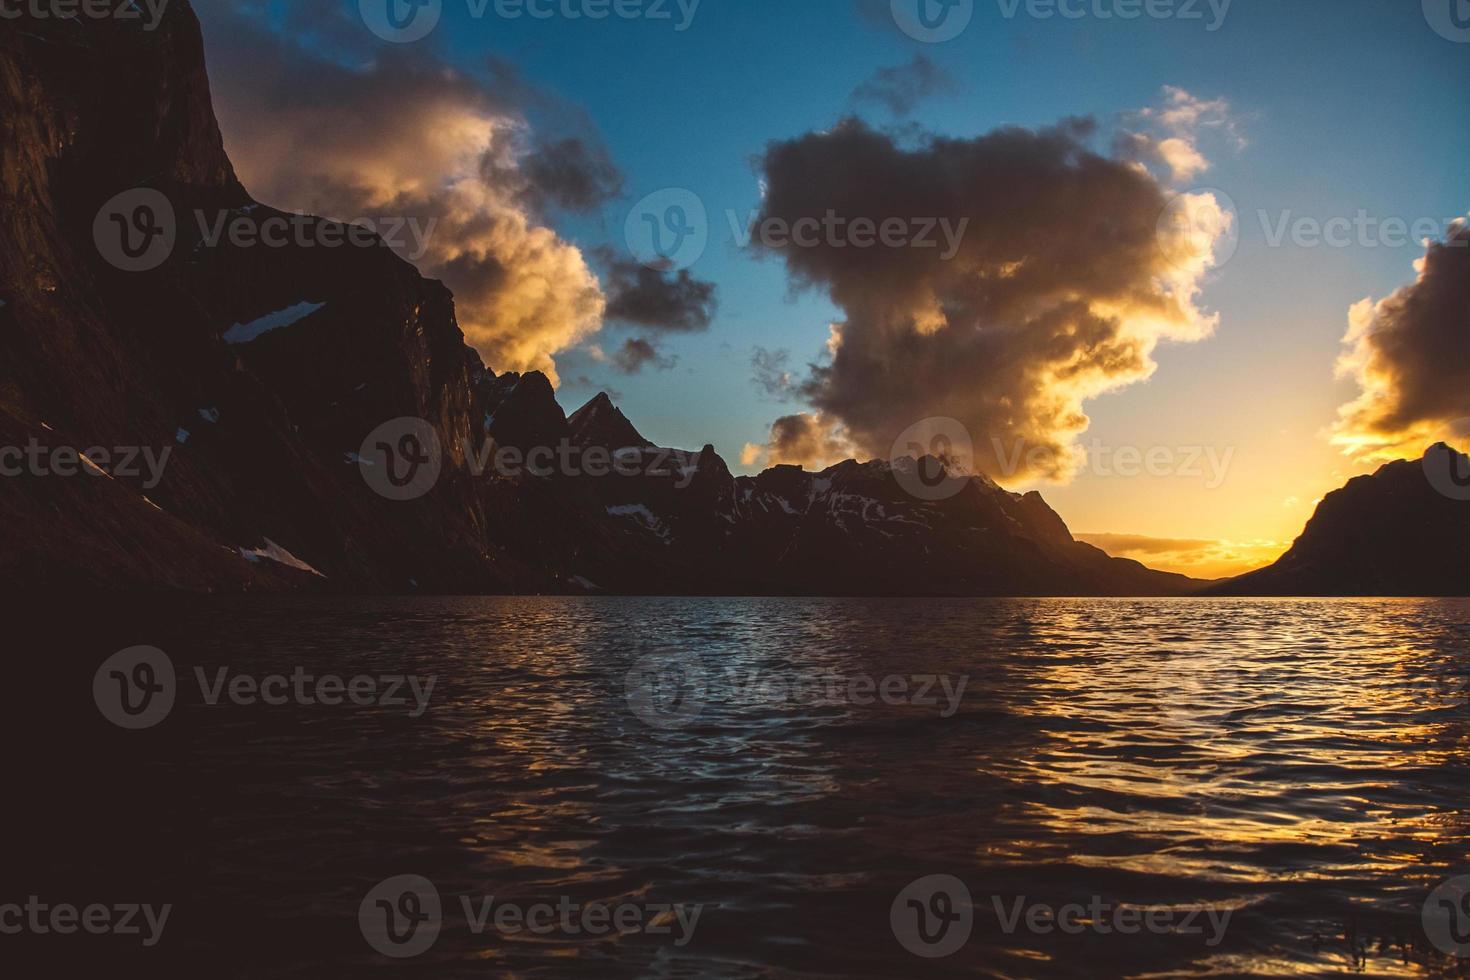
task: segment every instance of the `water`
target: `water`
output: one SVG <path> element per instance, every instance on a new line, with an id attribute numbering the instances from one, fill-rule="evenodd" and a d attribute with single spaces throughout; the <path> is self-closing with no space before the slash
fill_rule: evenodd
<path id="1" fill-rule="evenodd" d="M 177 705 L 155 729 L 120 733 L 90 703 L 90 676 L 115 640 L 99 637 L 65 682 L 88 700 L 63 742 L 33 736 L 72 777 L 40 795 L 9 854 L 13 884 L 76 902 L 117 899 L 173 903 L 173 916 L 148 961 L 160 974 L 227 976 L 621 977 L 1138 976 L 1358 973 L 1373 976 L 1448 976 L 1465 967 L 1427 940 L 1420 912 L 1435 885 L 1470 870 L 1469 601 L 580 599 L 385 599 L 236 599 L 134 609 L 117 635 L 165 649 L 179 671 Z M 421 717 L 408 705 L 208 704 L 194 675 L 241 674 L 433 675 L 436 683 Z M 462 908 L 493 896 L 494 906 L 548 904 L 702 907 L 692 930 L 613 935 L 474 932 Z M 443 928 L 429 951 L 398 961 L 377 954 L 359 929 L 359 904 L 378 882 L 402 874 L 428 878 L 443 900 Z M 955 954 L 919 959 L 897 939 L 890 912 L 909 883 L 940 873 L 964 882 L 974 925 Z M 1105 925 L 1120 906 L 1152 908 L 1177 931 L 1006 930 L 1015 909 L 1097 903 Z M 118 937 L 76 939 L 101 958 L 134 954 Z M 649 664 L 661 665 L 660 687 L 639 686 Z M 54 953 L 58 936 L 31 945 Z"/>

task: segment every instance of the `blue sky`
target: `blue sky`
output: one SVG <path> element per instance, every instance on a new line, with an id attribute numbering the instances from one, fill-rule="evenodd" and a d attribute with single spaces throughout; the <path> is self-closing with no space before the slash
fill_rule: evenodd
<path id="1" fill-rule="evenodd" d="M 1411 283 L 1420 247 L 1268 247 L 1259 212 L 1307 217 L 1450 218 L 1470 211 L 1469 43 L 1456 43 L 1432 30 L 1418 0 L 1234 0 L 1216 31 L 1206 29 L 1216 14 L 1200 2 L 1201 19 L 1119 19 L 1005 16 L 1003 0 L 976 0 L 969 28 L 948 43 L 922 44 L 898 30 L 883 0 L 702 0 L 687 30 L 677 31 L 678 7 L 669 0 L 673 20 L 522 18 L 470 17 L 466 0 L 444 0 L 443 20 L 427 41 L 465 71 L 482 72 L 488 56 L 506 60 L 533 84 L 587 113 L 625 178 L 624 195 L 592 216 L 556 216 L 556 231 L 585 250 L 606 244 L 622 247 L 622 225 L 634 201 L 666 187 L 690 188 L 704 201 L 711 219 L 711 244 L 691 272 L 718 285 L 719 311 L 708 332 L 667 336 L 664 349 L 680 358 L 675 369 L 625 376 L 575 350 L 557 356 L 568 411 L 605 386 L 644 433 L 661 444 L 696 447 L 711 441 L 735 467 L 743 444 L 762 441 L 772 420 L 803 407 L 775 402 L 751 385 L 752 349 L 788 349 L 795 367 L 819 356 L 839 309 L 817 291 L 792 292 L 783 262 L 743 253 L 732 244 L 726 211 L 748 215 L 761 201 L 754 159 L 768 143 L 826 129 L 851 112 L 876 125 L 971 138 L 1006 124 L 1041 127 L 1070 116 L 1093 116 L 1103 124 L 1161 101 L 1164 86 L 1180 87 L 1200 99 L 1225 99 L 1243 145 L 1201 143 L 1212 167 L 1190 184 L 1224 191 L 1237 207 L 1242 242 L 1236 255 L 1207 279 L 1201 305 L 1222 318 L 1215 336 L 1200 343 L 1161 346 L 1153 378 L 1088 402 L 1092 437 L 1111 445 L 1211 445 L 1234 450 L 1229 479 L 1214 489 L 1176 478 L 1120 481 L 1083 474 L 1069 485 L 1040 487 L 1074 530 L 1287 543 L 1321 494 L 1362 469 L 1329 444 L 1325 432 L 1356 387 L 1332 376 L 1351 303 Z M 927 99 L 904 121 L 850 96 L 879 69 L 901 65 L 922 53 L 956 80 L 956 90 Z M 610 327 L 600 342 L 610 349 L 627 333 Z M 1089 0 L 1089 7 L 1113 8 L 1116 0 Z"/>

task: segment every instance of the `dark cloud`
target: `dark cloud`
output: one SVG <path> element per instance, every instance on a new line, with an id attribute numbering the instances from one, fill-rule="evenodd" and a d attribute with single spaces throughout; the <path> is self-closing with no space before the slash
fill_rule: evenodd
<path id="1" fill-rule="evenodd" d="M 1363 391 L 1356 400 L 1340 408 L 1333 441 L 1362 459 L 1418 457 L 1428 445 L 1442 438 L 1462 436 L 1459 425 L 1470 415 L 1470 281 L 1470 226 L 1463 220 L 1454 224 L 1443 240 L 1430 245 L 1419 266 L 1418 279 L 1377 303 L 1367 298 L 1352 308 L 1345 343 L 1350 346 L 1339 362 L 1339 374 L 1355 379 Z"/>
<path id="2" fill-rule="evenodd" d="M 862 247 L 823 238 L 811 247 L 761 245 L 783 258 L 794 284 L 821 289 L 845 312 L 846 321 L 834 325 L 826 362 L 814 367 L 799 389 L 829 428 L 839 426 L 862 454 L 886 457 L 898 432 L 923 419 L 956 418 L 973 434 L 976 466 L 986 473 L 1065 478 L 1076 456 L 1067 447 L 1089 425 L 1083 401 L 1150 375 L 1154 348 L 1163 339 L 1196 340 L 1208 334 L 1215 322 L 1194 307 L 1200 280 L 1212 263 L 1215 234 L 1223 225 L 1223 211 L 1209 194 L 1186 196 L 1190 234 L 1176 234 L 1159 223 L 1168 200 L 1161 185 L 1141 168 L 1090 151 L 1091 123 L 1074 119 L 1042 132 L 1008 127 L 974 139 L 928 138 L 912 149 L 851 119 L 831 129 L 768 146 L 761 165 L 766 192 L 760 220 L 823 220 L 825 216 L 904 221 L 911 234 L 908 247 Z M 1037 463 L 1018 475 L 1012 455 L 1018 447 Z"/>
<path id="3" fill-rule="evenodd" d="M 696 279 L 685 269 L 673 274 L 652 268 L 604 248 L 599 254 L 607 266 L 605 288 L 608 295 L 606 318 L 662 331 L 693 332 L 708 329 L 717 307 L 715 284 Z"/>
<path id="4" fill-rule="evenodd" d="M 796 379 L 789 368 L 790 350 L 771 350 L 761 347 L 755 347 L 752 355 L 753 381 L 757 389 L 774 398 L 785 400 L 796 394 Z"/>
<path id="5" fill-rule="evenodd" d="M 849 457 L 851 447 L 835 426 L 828 420 L 810 413 L 800 413 L 778 418 L 772 425 L 767 444 L 747 444 L 742 451 L 742 465 L 751 466 L 761 463 L 772 466 L 786 464 L 820 469 Z"/>
<path id="6" fill-rule="evenodd" d="M 588 213 L 622 193 L 623 178 L 604 147 L 585 138 L 567 137 L 537 147 L 532 153 L 520 162 L 528 178 L 533 205 L 543 211 L 548 203 L 570 211 Z"/>
<path id="7" fill-rule="evenodd" d="M 629 338 L 612 356 L 613 365 L 621 372 L 628 375 L 638 374 L 647 367 L 662 371 L 672 370 L 677 364 L 677 357 L 663 356 L 655 343 L 643 338 Z"/>
<path id="8" fill-rule="evenodd" d="M 854 90 L 851 98 L 856 102 L 867 102 L 883 105 L 896 116 L 905 116 L 912 112 L 919 102 L 932 96 L 956 92 L 959 86 L 950 75 L 921 53 L 916 55 L 909 64 L 881 69 Z"/>

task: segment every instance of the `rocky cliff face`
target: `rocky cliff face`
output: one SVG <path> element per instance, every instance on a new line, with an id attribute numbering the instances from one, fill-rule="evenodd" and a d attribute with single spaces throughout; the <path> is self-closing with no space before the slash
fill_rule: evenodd
<path id="1" fill-rule="evenodd" d="M 1418 461 L 1400 460 L 1385 465 L 1371 475 L 1356 478 L 1325 497 L 1292 548 L 1273 565 L 1222 584 L 1216 591 L 1230 595 L 1363 596 L 1429 596 L 1470 595 L 1470 459 L 1444 444 L 1437 444 Z"/>
<path id="2" fill-rule="evenodd" d="M 198 24 L 187 4 L 172 4 L 155 32 L 126 21 L 47 19 L 6 26 L 0 47 L 0 447 L 35 448 L 16 475 L 0 476 L 0 581 L 12 586 L 219 590 L 306 589 L 347 591 L 926 594 L 1170 594 L 1192 585 L 1078 543 L 1038 495 L 1014 496 L 980 478 L 964 482 L 932 502 L 904 488 L 918 462 L 842 464 L 816 475 L 785 467 L 738 480 L 711 446 L 696 454 L 656 448 L 602 395 L 567 419 L 543 375 L 495 375 L 463 341 L 450 294 L 374 240 L 323 248 L 350 236 L 331 220 L 283 214 L 253 200 L 234 175 L 211 110 Z M 279 246 L 228 233 L 235 226 L 258 229 L 272 221 L 295 229 Z M 88 452 L 71 477 L 57 460 L 67 449 Z"/>

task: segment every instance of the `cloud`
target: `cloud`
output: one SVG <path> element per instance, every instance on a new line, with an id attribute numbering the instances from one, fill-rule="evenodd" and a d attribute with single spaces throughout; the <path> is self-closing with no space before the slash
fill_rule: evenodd
<path id="1" fill-rule="evenodd" d="M 606 286 L 608 297 L 606 318 L 662 331 L 681 332 L 703 331 L 709 327 L 717 307 L 716 285 L 694 278 L 687 269 L 676 273 L 650 268 L 628 257 L 615 255 L 609 248 L 599 254 L 607 265 Z"/>
<path id="2" fill-rule="evenodd" d="M 651 367 L 657 370 L 665 371 L 673 369 L 677 363 L 677 358 L 663 356 L 654 342 L 642 338 L 628 338 L 611 359 L 614 366 L 621 372 L 628 375 L 638 374 L 646 367 Z"/>
<path id="3" fill-rule="evenodd" d="M 1340 408 L 1331 441 L 1359 460 L 1379 460 L 1418 456 L 1437 439 L 1459 440 L 1470 411 L 1470 233 L 1470 224 L 1462 220 L 1451 227 L 1444 240 L 1428 244 L 1425 256 L 1416 263 L 1418 278 L 1381 301 L 1365 299 L 1351 307 L 1345 343 L 1348 348 L 1338 361 L 1338 376 L 1352 378 L 1362 391 L 1357 398 Z"/>
<path id="4" fill-rule="evenodd" d="M 1217 322 L 1195 306 L 1203 277 L 1210 267 L 1224 212 L 1207 193 L 1185 201 L 1201 218 L 1186 235 L 1159 221 L 1170 199 L 1160 182 L 1129 162 L 1099 156 L 1086 145 L 1095 128 L 1088 120 L 1071 120 L 1041 131 L 1007 127 L 974 139 L 929 138 L 911 149 L 853 119 L 828 130 L 769 145 L 761 164 L 766 191 L 760 219 L 819 219 L 828 214 L 883 222 L 896 217 L 940 240 L 935 247 L 851 247 L 851 242 L 820 241 L 811 247 L 763 245 L 784 260 L 793 284 L 824 290 L 846 315 L 828 341 L 828 355 L 799 385 L 801 395 L 825 421 L 841 427 L 858 452 L 886 458 L 898 433 L 925 418 L 952 417 L 969 429 L 976 452 L 972 465 L 986 474 L 1066 479 L 1079 456 L 1069 448 L 1089 423 L 1084 402 L 1151 376 L 1155 346 L 1163 340 L 1194 341 L 1209 335 Z M 936 220 L 964 230 L 948 261 Z M 1018 447 L 1032 468 L 1013 469 Z"/>
<path id="5" fill-rule="evenodd" d="M 790 350 L 770 350 L 758 346 L 753 349 L 752 360 L 753 375 L 752 381 L 756 388 L 771 397 L 783 400 L 791 398 L 796 392 L 796 379 L 788 368 Z"/>
<path id="6" fill-rule="evenodd" d="M 777 419 L 772 425 L 768 442 L 763 445 L 751 443 L 745 444 L 741 456 L 742 465 L 753 466 L 763 462 L 767 465 L 798 465 L 808 469 L 819 470 L 853 456 L 852 446 L 839 423 L 832 419 L 810 413 L 800 413 Z"/>
<path id="7" fill-rule="evenodd" d="M 935 95 L 953 93 L 959 88 L 952 76 L 920 53 L 909 63 L 894 67 L 882 68 L 855 89 L 851 97 L 854 102 L 875 103 L 886 107 L 894 116 L 906 116 L 924 99 Z"/>
<path id="8" fill-rule="evenodd" d="M 481 77 L 451 67 L 426 44 L 403 46 L 366 45 L 360 23 L 349 30 L 341 11 L 310 11 L 253 1 L 206 0 L 198 5 L 207 28 L 212 83 L 227 146 L 243 182 L 259 199 L 277 207 L 340 218 L 410 218 L 431 229 L 423 255 L 410 256 L 426 275 L 444 280 L 455 293 L 460 326 L 496 371 L 540 369 L 556 380 L 554 356 L 600 330 L 606 299 L 582 252 L 541 222 L 544 207 L 589 208 L 621 184 L 615 170 L 590 132 L 545 141 L 527 121 L 528 88 L 503 65 L 489 64 Z M 543 114 L 552 101 L 542 96 L 535 106 Z M 577 127 L 578 115 L 564 114 Z"/>
<path id="9" fill-rule="evenodd" d="M 1154 568 L 1205 579 L 1231 577 L 1271 564 L 1285 551 L 1286 545 L 1280 542 L 1265 540 L 1238 542 L 1214 539 L 1164 538 L 1133 534 L 1099 533 L 1080 533 L 1073 535 L 1079 540 L 1099 548 L 1113 556 L 1133 559 Z"/>
<path id="10" fill-rule="evenodd" d="M 1209 169 L 1210 164 L 1197 145 L 1204 137 L 1219 138 L 1236 150 L 1246 145 L 1228 101 L 1221 99 L 1207 100 L 1198 98 L 1181 88 L 1166 85 L 1163 89 L 1164 104 L 1125 114 L 1120 132 L 1115 137 L 1115 155 L 1142 163 L 1162 164 L 1167 170 L 1169 178 L 1178 184 L 1190 181 Z"/>

